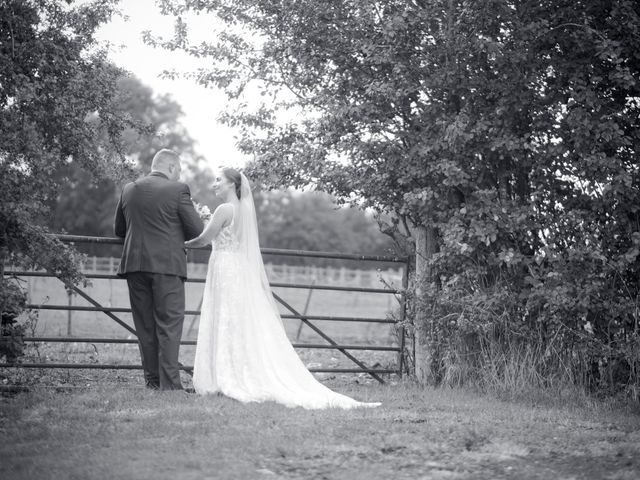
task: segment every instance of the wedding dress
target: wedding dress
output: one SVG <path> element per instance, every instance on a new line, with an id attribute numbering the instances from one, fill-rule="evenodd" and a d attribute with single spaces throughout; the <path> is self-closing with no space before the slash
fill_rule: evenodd
<path id="1" fill-rule="evenodd" d="M 214 240 L 204 290 L 195 356 L 193 382 L 195 391 L 202 395 L 218 392 L 242 402 L 274 401 L 290 407 L 300 406 L 307 409 L 373 407 L 380 403 L 363 403 L 331 390 L 315 379 L 297 355 L 287 336 L 269 286 L 259 250 L 255 210 L 248 181 L 242 174 L 240 206 L 234 210 L 233 219 L 229 225 L 222 228 Z"/>

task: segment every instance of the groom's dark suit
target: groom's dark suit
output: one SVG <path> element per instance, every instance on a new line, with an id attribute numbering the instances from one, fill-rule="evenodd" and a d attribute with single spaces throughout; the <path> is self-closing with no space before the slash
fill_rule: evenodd
<path id="1" fill-rule="evenodd" d="M 114 234 L 125 239 L 118 275 L 127 277 L 133 319 L 138 337 L 146 385 L 166 390 L 182 388 L 179 372 L 178 356 L 184 318 L 185 297 L 184 284 L 187 274 L 186 252 L 184 242 L 198 236 L 203 229 L 203 224 L 192 203 L 188 185 L 170 180 L 161 172 L 153 172 L 146 177 L 125 185 L 116 209 Z"/>

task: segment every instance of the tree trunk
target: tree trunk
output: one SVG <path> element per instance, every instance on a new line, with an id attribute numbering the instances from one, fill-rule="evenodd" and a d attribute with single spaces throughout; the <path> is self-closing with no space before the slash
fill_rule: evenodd
<path id="1" fill-rule="evenodd" d="M 432 367 L 433 353 L 430 348 L 428 339 L 431 326 L 428 315 L 430 301 L 427 297 L 426 285 L 433 280 L 433 273 L 429 262 L 436 251 L 436 230 L 432 227 L 419 226 L 413 231 L 415 242 L 415 276 L 415 317 L 414 321 L 415 331 L 415 372 L 418 382 L 424 384 L 435 384 L 434 373 Z"/>
<path id="2" fill-rule="evenodd" d="M 8 257 L 7 238 L 6 232 L 3 232 L 2 244 L 0 244 L 0 322 L 5 308 L 5 296 L 3 290 L 5 287 L 4 270 L 5 272 L 5 262 Z"/>

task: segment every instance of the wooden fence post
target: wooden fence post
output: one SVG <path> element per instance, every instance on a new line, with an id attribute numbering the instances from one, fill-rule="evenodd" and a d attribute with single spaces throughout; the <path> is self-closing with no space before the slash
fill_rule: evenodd
<path id="1" fill-rule="evenodd" d="M 67 336 L 72 336 L 72 311 L 70 308 L 67 313 Z M 67 288 L 68 300 L 68 305 L 69 307 L 73 306 L 73 294 L 72 290 L 68 289 Z"/>
<path id="2" fill-rule="evenodd" d="M 9 242 L 7 242 L 8 236 L 5 231 L 3 241 L 3 245 L 0 249 L 0 287 L 4 289 L 4 282 L 5 262 L 9 254 L 8 247 L 3 246 Z M 1 301 L 0 306 L 0 314 L 4 313 L 5 305 L 5 299 L 4 295 L 0 297 Z"/>
<path id="3" fill-rule="evenodd" d="M 436 233 L 434 228 L 421 225 L 413 230 L 415 242 L 415 307 L 415 344 L 415 372 L 418 382 L 428 384 L 434 383 L 433 372 L 431 367 L 432 361 L 432 353 L 430 349 L 427 334 L 431 326 L 428 316 L 428 301 L 425 289 L 426 284 L 432 281 L 433 273 L 429 263 L 436 250 Z"/>

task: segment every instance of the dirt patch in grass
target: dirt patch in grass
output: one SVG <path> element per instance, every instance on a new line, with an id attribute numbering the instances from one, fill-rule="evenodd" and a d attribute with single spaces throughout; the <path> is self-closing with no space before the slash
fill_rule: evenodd
<path id="1" fill-rule="evenodd" d="M 630 410 L 616 410 L 604 404 L 547 406 L 502 401 L 460 390 L 424 389 L 394 380 L 387 386 L 348 376 L 326 380 L 327 386 L 362 400 L 382 401 L 384 406 L 374 409 L 311 411 L 291 409 L 271 403 L 246 405 L 220 396 L 203 397 L 179 392 L 154 392 L 139 388 L 139 372 L 123 372 L 133 377 L 88 382 L 67 390 L 32 385 L 29 392 L 0 397 L 0 458 L 4 479 L 61 478 L 248 479 L 324 479 L 411 479 L 415 478 L 454 479 L 501 478 L 536 479 L 559 478 L 628 479 L 640 477 L 640 416 Z"/>

